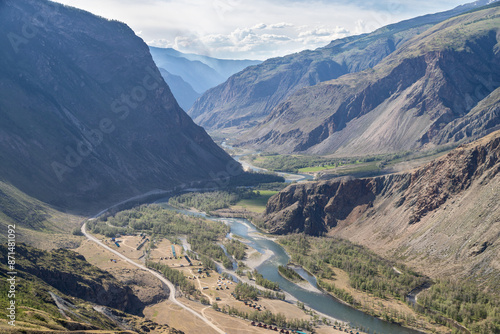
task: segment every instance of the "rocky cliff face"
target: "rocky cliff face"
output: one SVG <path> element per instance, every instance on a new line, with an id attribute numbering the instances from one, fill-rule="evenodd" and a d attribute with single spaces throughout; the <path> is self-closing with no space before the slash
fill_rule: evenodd
<path id="1" fill-rule="evenodd" d="M 335 80 L 299 90 L 274 109 L 262 124 L 242 139 L 242 144 L 254 146 L 258 149 L 283 153 L 335 154 L 343 156 L 390 153 L 418 149 L 455 142 L 485 135 L 500 125 L 498 114 L 499 96 L 497 91 L 500 85 L 499 20 L 500 7 L 498 3 L 485 9 L 455 17 L 430 28 L 407 42 L 372 69 L 344 76 Z"/>
<path id="2" fill-rule="evenodd" d="M 482 0 L 444 12 L 420 17 L 384 27 L 372 33 L 337 40 L 322 48 L 268 60 L 259 65 L 247 68 L 243 71 L 232 76 L 224 83 L 207 91 L 193 106 L 188 113 L 199 124 L 210 130 L 219 130 L 232 127 L 245 128 L 252 127 L 264 119 L 277 107 L 291 95 L 302 88 L 313 86 L 321 82 L 328 81 L 349 73 L 359 72 L 373 67 L 389 55 L 403 46 L 405 42 L 423 32 L 431 26 L 471 9 L 486 4 L 489 0 Z"/>
<path id="3" fill-rule="evenodd" d="M 22 0 L 18 1 L 1 1 L 0 6 L 0 30 L 4 36 L 0 41 L 0 153 L 2 160 L 0 167 L 1 178 L 29 195 L 63 208 L 77 209 L 99 207 L 155 188 L 166 188 L 186 182 L 210 179 L 234 161 L 213 142 L 203 129 L 194 124 L 178 105 L 155 65 L 146 44 L 124 24 L 103 19 L 86 12 L 47 1 Z"/>
<path id="4" fill-rule="evenodd" d="M 498 131 L 476 142 L 460 147 L 445 156 L 411 172 L 364 179 L 344 179 L 292 185 L 269 199 L 265 215 L 266 225 L 270 232 L 280 234 L 296 232 L 303 232 L 313 235 L 337 235 L 369 247 L 386 256 L 402 258 L 428 272 L 434 270 L 438 273 L 451 272 L 458 268 L 462 268 L 461 274 L 481 274 L 492 278 L 493 272 L 500 273 L 500 264 L 498 260 L 500 253 L 500 202 L 500 133 Z"/>

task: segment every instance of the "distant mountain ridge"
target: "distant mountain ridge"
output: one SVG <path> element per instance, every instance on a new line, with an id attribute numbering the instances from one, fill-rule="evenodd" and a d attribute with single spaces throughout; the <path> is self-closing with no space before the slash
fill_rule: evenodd
<path id="1" fill-rule="evenodd" d="M 180 76 L 171 74 L 163 68 L 159 68 L 161 75 L 171 90 L 176 100 L 183 109 L 184 110 L 188 110 L 196 100 L 198 98 L 202 95 L 195 91 L 192 86 L 188 83 Z"/>
<path id="2" fill-rule="evenodd" d="M 428 29 L 408 41 L 373 68 L 299 90 L 281 104 L 255 129 L 243 139 L 243 143 L 252 145 L 260 149 L 284 153 L 305 152 L 311 154 L 363 155 L 393 153 L 458 142 L 465 139 L 483 136 L 500 126 L 500 40 L 500 1 L 485 8 L 451 18 Z"/>
<path id="3" fill-rule="evenodd" d="M 155 62 L 165 75 L 161 74 L 169 85 L 179 103 L 184 110 L 189 110 L 198 97 L 207 90 L 225 81 L 227 78 L 249 66 L 260 64 L 262 61 L 250 60 L 239 60 L 219 59 L 207 56 L 188 53 L 183 53 L 171 48 L 161 48 L 149 46 L 149 48 Z M 184 82 L 180 82 L 178 77 L 182 78 Z"/>
<path id="4" fill-rule="evenodd" d="M 270 59 L 259 65 L 252 67 L 232 76 L 224 83 L 208 91 L 199 98 L 188 113 L 196 122 L 210 131 L 220 131 L 237 132 L 236 138 L 241 138 L 240 134 L 246 129 L 254 127 L 269 115 L 290 96 L 302 88 L 313 86 L 319 83 L 335 79 L 349 73 L 359 72 L 374 67 L 386 57 L 401 47 L 412 38 L 422 33 L 434 25 L 454 16 L 490 3 L 490 0 L 482 0 L 440 13 L 427 15 L 404 21 L 381 28 L 372 33 L 335 40 L 325 47 L 310 51 L 305 51 L 287 56 Z M 253 129 L 245 141 L 258 138 L 252 138 Z"/>
<path id="5" fill-rule="evenodd" d="M 0 29 L 7 38 L 0 39 L 0 176 L 2 181 L 12 185 L 28 195 L 61 208 L 88 212 L 153 189 L 169 188 L 184 183 L 202 180 L 212 180 L 235 161 L 216 145 L 201 127 L 197 126 L 179 106 L 152 59 L 146 44 L 125 24 L 100 18 L 87 12 L 47 1 L 22 0 L 0 2 Z"/>

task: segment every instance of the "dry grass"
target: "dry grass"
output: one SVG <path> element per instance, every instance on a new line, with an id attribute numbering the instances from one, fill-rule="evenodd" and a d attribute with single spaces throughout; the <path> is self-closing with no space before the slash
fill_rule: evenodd
<path id="1" fill-rule="evenodd" d="M 223 279 L 217 272 L 211 272 L 209 276 L 197 272 L 200 266 L 189 266 L 186 258 L 169 259 L 172 254 L 170 240 L 164 239 L 157 243 L 155 248 L 151 250 L 151 259 L 170 266 L 180 271 L 192 281 L 195 285 L 210 302 L 217 302 L 220 307 L 227 305 L 242 311 L 254 311 L 241 301 L 236 300 L 231 294 L 234 290 L 236 283 Z M 162 285 L 159 280 L 128 263 L 117 258 L 111 252 L 99 247 L 89 240 L 84 240 L 76 251 L 84 255 L 89 262 L 104 270 L 108 271 L 123 282 L 129 281 L 133 278 L 137 279 L 137 275 L 141 274 L 149 277 L 142 277 L 143 283 L 141 287 L 133 287 L 134 291 L 141 299 L 150 299 L 156 294 L 162 292 Z M 160 324 L 165 324 L 189 334 L 195 334 L 204 333 L 211 334 L 216 332 L 196 316 L 165 299 L 161 302 L 148 305 L 143 311 L 145 318 Z M 271 333 L 268 330 L 252 326 L 250 321 L 230 316 L 214 310 L 209 306 L 182 297 L 178 300 L 206 317 L 227 333 Z M 264 310 L 268 310 L 274 313 L 284 313 L 288 319 L 310 319 L 310 317 L 295 305 L 284 301 L 261 298 L 258 302 Z M 119 238 L 121 247 L 117 247 L 107 238 L 101 236 L 100 239 L 123 254 L 137 262 L 141 262 L 142 251 L 136 251 L 137 244 L 142 238 L 137 236 L 124 236 Z M 341 333 L 329 326 L 322 326 L 317 329 L 320 334 Z M 176 254 L 182 254 L 182 246 L 175 245 Z M 215 290 L 220 283 L 223 289 Z M 116 263 L 109 260 L 116 259 Z M 216 301 L 217 296 L 220 300 Z"/>

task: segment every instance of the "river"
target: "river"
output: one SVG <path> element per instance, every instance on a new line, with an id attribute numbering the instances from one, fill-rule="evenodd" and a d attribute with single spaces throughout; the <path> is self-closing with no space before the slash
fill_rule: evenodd
<path id="1" fill-rule="evenodd" d="M 398 325 L 386 322 L 366 314 L 338 301 L 329 295 L 324 293 L 319 293 L 305 289 L 285 279 L 279 274 L 277 269 L 279 265 L 287 265 L 290 259 L 288 255 L 282 247 L 264 234 L 260 233 L 254 225 L 246 219 L 240 218 L 221 218 L 208 216 L 202 212 L 196 212 L 188 210 L 177 209 L 167 204 L 168 198 L 156 202 L 164 207 L 187 215 L 202 216 L 208 219 L 222 221 L 230 226 L 232 234 L 240 237 L 245 240 L 246 244 L 255 249 L 262 254 L 266 252 L 272 252 L 272 256 L 256 268 L 265 278 L 278 283 L 281 289 L 294 297 L 309 307 L 319 312 L 344 322 L 350 323 L 351 327 L 359 327 L 368 333 L 403 334 L 419 334 L 421 332 L 405 328 Z M 316 279 L 301 268 L 296 271 L 304 278 L 311 283 L 313 287 L 317 288 Z"/>
<path id="2" fill-rule="evenodd" d="M 319 293 L 305 289 L 283 278 L 278 272 L 278 265 L 287 265 L 290 258 L 282 247 L 257 229 L 249 220 L 241 218 L 223 218 L 211 217 L 202 212 L 178 209 L 167 204 L 168 198 L 156 202 L 167 208 L 188 215 L 202 216 L 208 219 L 222 221 L 230 226 L 232 234 L 243 238 L 248 245 L 262 254 L 270 251 L 273 255 L 256 268 L 265 278 L 278 283 L 281 289 L 305 304 L 310 308 L 344 322 L 350 323 L 351 327 L 361 327 L 366 333 L 405 334 L 421 334 L 422 332 L 402 327 L 379 319 L 357 310 L 339 301 L 325 293 Z M 312 175 L 304 174 L 279 173 L 288 182 L 298 182 L 309 181 L 313 179 Z M 232 156 L 242 164 L 245 169 L 262 172 L 267 172 L 267 170 L 253 166 L 239 158 L 247 154 Z M 315 277 L 310 275 L 304 269 L 295 270 L 314 287 L 318 289 Z M 223 148 L 233 148 L 226 144 L 222 143 Z"/>
<path id="3" fill-rule="evenodd" d="M 263 168 L 257 167 L 252 165 L 246 161 L 241 159 L 243 157 L 248 155 L 261 153 L 257 151 L 255 152 L 248 151 L 242 154 L 232 155 L 232 157 L 242 165 L 245 170 L 250 171 L 261 172 L 265 173 L 269 172 L 268 170 Z M 296 182 L 310 181 L 314 180 L 314 176 L 307 174 L 295 174 L 291 173 L 277 172 L 278 175 L 283 177 L 287 183 Z M 234 150 L 234 147 L 230 146 L 225 141 L 219 144 L 223 149 L 231 151 Z"/>

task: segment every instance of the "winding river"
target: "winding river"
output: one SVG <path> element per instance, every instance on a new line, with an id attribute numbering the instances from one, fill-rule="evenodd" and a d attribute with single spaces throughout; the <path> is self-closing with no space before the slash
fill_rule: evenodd
<path id="1" fill-rule="evenodd" d="M 270 251 L 273 255 L 256 268 L 265 278 L 278 283 L 281 289 L 294 297 L 309 307 L 321 313 L 350 324 L 353 327 L 361 327 L 366 333 L 404 334 L 421 334 L 422 332 L 402 327 L 398 325 L 383 321 L 364 313 L 336 300 L 328 294 L 311 291 L 303 288 L 283 278 L 278 272 L 278 265 L 287 265 L 290 258 L 283 248 L 265 235 L 259 232 L 251 222 L 242 218 L 221 218 L 208 216 L 204 213 L 178 209 L 167 204 L 168 198 L 156 202 L 169 209 L 188 215 L 202 216 L 208 219 L 222 221 L 230 226 L 232 234 L 244 239 L 246 244 L 263 254 Z M 279 173 L 288 182 L 308 181 L 313 179 L 312 175 L 304 174 Z M 316 279 L 304 270 L 299 268 L 295 270 L 314 287 L 318 289 Z M 240 159 L 243 155 L 232 156 L 247 169 L 262 172 L 267 172 L 267 170 L 250 165 Z M 224 143 L 221 145 L 226 148 L 232 148 Z"/>
<path id="2" fill-rule="evenodd" d="M 258 231 L 256 227 L 247 219 L 239 218 L 223 218 L 211 217 L 203 213 L 180 209 L 175 208 L 166 203 L 168 198 L 156 202 L 164 207 L 187 215 L 202 216 L 208 219 L 222 221 L 229 225 L 231 229 L 231 233 L 244 239 L 246 244 L 255 249 L 262 254 L 270 251 L 273 255 L 259 266 L 256 269 L 266 278 L 278 283 L 281 289 L 294 297 L 309 307 L 319 312 L 348 323 L 352 326 L 363 328 L 364 332 L 371 333 L 400 334 L 417 334 L 421 332 L 383 321 L 355 309 L 338 301 L 325 293 L 319 293 L 305 289 L 285 279 L 279 275 L 277 268 L 280 265 L 286 265 L 290 259 L 288 255 L 281 246 Z M 317 288 L 316 279 L 301 268 L 296 271 L 314 287 Z"/>

